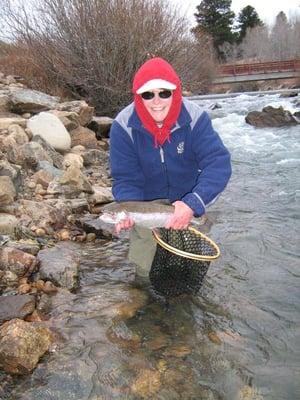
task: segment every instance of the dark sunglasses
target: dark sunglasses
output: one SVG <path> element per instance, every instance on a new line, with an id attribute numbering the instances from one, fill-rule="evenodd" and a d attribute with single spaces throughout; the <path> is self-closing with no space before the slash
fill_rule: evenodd
<path id="1" fill-rule="evenodd" d="M 166 99 L 172 96 L 172 91 L 170 90 L 163 90 L 157 93 L 161 99 Z M 150 91 L 146 91 L 146 92 L 141 93 L 141 97 L 145 100 L 150 100 L 154 98 L 155 97 L 155 93 Z"/>

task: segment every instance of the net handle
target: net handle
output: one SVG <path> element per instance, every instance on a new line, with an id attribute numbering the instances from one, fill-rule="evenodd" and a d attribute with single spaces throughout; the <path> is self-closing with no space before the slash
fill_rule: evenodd
<path id="1" fill-rule="evenodd" d="M 154 238 L 159 245 L 168 251 L 176 255 L 178 255 L 189 259 L 196 260 L 205 261 L 209 261 L 217 259 L 220 255 L 220 250 L 216 243 L 205 235 L 196 229 L 192 227 L 189 227 L 188 230 L 195 234 L 200 236 L 210 243 L 211 246 L 215 249 L 216 253 L 215 255 L 200 255 L 180 250 L 170 245 L 161 239 L 158 232 L 154 228 L 152 231 Z"/>

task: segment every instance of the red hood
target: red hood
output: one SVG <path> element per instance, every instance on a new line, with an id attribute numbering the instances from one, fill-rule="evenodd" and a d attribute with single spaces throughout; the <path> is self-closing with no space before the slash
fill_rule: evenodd
<path id="1" fill-rule="evenodd" d="M 170 140 L 170 133 L 171 129 L 176 122 L 180 113 L 182 101 L 181 82 L 177 74 L 171 65 L 163 59 L 157 57 L 149 60 L 142 65 L 137 72 L 134 77 L 132 90 L 134 94 L 135 109 L 144 126 L 155 138 L 155 145 L 162 145 L 166 140 Z M 173 93 L 172 103 L 168 114 L 161 128 L 158 128 L 155 122 L 147 110 L 144 106 L 141 96 L 136 94 L 136 91 L 147 82 L 153 79 L 162 79 L 170 82 L 176 85 L 176 88 Z"/>

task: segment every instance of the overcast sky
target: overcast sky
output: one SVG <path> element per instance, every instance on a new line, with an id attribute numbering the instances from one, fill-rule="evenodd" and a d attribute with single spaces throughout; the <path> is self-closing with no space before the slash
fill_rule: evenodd
<path id="1" fill-rule="evenodd" d="M 232 0 L 231 9 L 235 12 L 236 16 L 245 6 L 250 5 L 257 11 L 260 18 L 266 23 L 270 26 L 274 21 L 276 16 L 280 11 L 284 11 L 288 17 L 294 15 L 297 11 L 300 16 L 300 0 Z M 178 4 L 184 12 L 186 12 L 192 23 L 194 23 L 196 19 L 192 16 L 196 11 L 196 6 L 200 4 L 202 0 L 169 0 L 170 2 Z"/>

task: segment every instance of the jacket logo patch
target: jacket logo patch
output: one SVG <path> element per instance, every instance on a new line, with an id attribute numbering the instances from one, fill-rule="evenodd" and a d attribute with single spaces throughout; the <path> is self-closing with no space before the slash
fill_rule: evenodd
<path id="1" fill-rule="evenodd" d="M 184 142 L 180 142 L 177 147 L 177 152 L 178 154 L 182 154 L 184 151 Z"/>

